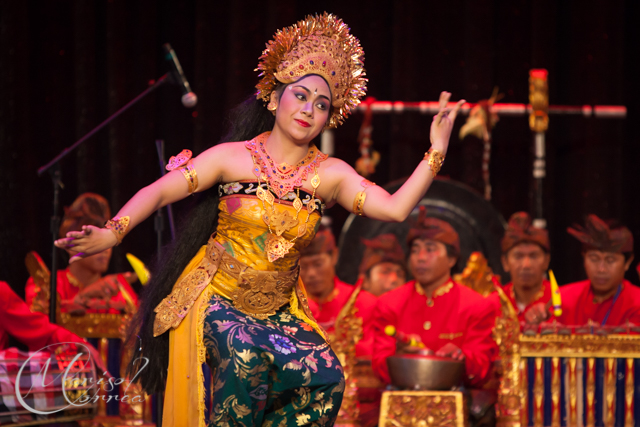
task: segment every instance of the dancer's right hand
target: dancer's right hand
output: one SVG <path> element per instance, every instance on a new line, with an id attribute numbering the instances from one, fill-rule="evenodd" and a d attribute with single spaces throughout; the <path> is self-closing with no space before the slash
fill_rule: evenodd
<path id="1" fill-rule="evenodd" d="M 70 264 L 88 256 L 96 254 L 117 245 L 117 239 L 111 230 L 104 228 L 100 228 L 89 225 L 82 226 L 82 231 L 71 231 L 67 233 L 65 238 L 62 238 L 55 241 L 55 246 L 66 250 L 72 255 L 69 262 Z"/>

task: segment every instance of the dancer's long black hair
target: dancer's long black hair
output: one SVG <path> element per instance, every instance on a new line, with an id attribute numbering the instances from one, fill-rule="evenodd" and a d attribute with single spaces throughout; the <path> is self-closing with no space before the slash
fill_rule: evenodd
<path id="1" fill-rule="evenodd" d="M 153 337 L 153 326 L 155 318 L 155 308 L 172 290 L 175 283 L 185 267 L 196 254 L 201 246 L 206 245 L 211 234 L 216 230 L 218 218 L 218 185 L 211 188 L 198 194 L 190 211 L 181 222 L 176 238 L 169 246 L 164 248 L 152 274 L 152 278 L 142 292 L 140 308 L 133 320 L 129 332 L 127 343 L 134 346 L 134 356 L 128 368 L 128 374 L 131 379 L 137 374 L 136 379 L 149 394 L 164 390 L 166 382 L 169 357 L 169 332 Z M 231 111 L 229 118 L 230 122 L 229 131 L 220 142 L 240 141 L 249 140 L 266 131 L 272 130 L 275 122 L 273 114 L 265 108 L 263 101 L 253 95 Z M 277 89 L 278 96 L 282 94 L 283 85 Z M 144 366 L 148 358 L 148 366 Z"/>

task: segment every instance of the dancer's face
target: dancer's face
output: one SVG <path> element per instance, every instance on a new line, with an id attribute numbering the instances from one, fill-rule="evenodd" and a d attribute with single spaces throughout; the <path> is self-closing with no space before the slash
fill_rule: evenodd
<path id="1" fill-rule="evenodd" d="M 309 75 L 287 86 L 278 100 L 275 91 L 272 95 L 272 100 L 276 98 L 276 126 L 295 140 L 308 142 L 317 136 L 323 129 L 328 119 L 331 106 L 331 93 L 326 82 L 322 77 L 315 75 Z"/>

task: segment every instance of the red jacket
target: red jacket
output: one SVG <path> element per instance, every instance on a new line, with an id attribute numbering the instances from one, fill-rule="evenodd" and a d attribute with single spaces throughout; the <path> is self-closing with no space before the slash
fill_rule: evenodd
<path id="1" fill-rule="evenodd" d="M 334 277 L 334 289 L 327 299 L 321 302 L 316 301 L 309 294 L 310 300 L 310 308 L 316 320 L 328 333 L 332 333 L 335 328 L 335 322 L 340 312 L 346 304 L 356 287 L 345 283 Z M 373 344 L 372 325 L 372 318 L 377 299 L 374 295 L 361 289 L 354 304 L 357 309 L 357 314 L 363 321 L 363 337 L 356 345 L 356 356 L 360 357 L 371 356 Z"/>
<path id="2" fill-rule="evenodd" d="M 492 361 L 495 359 L 498 349 L 492 337 L 492 330 L 495 323 L 495 309 L 487 300 L 474 291 L 451 280 L 434 291 L 431 304 L 415 281 L 411 281 L 379 298 L 374 314 L 374 338 L 373 369 L 385 382 L 391 383 L 386 362 L 386 358 L 395 354 L 396 348 L 396 338 L 387 336 L 384 331 L 386 326 L 393 325 L 398 332 L 420 336 L 424 345 L 435 352 L 449 342 L 459 347 L 465 355 L 467 378 L 467 385 L 478 386 L 488 380 Z"/>
<path id="3" fill-rule="evenodd" d="M 611 307 L 609 316 L 606 322 L 606 326 L 618 326 L 623 325 L 628 321 L 640 326 L 640 289 L 624 279 L 621 291 L 612 308 L 614 295 L 600 303 L 595 303 L 589 279 L 571 284 L 565 285 L 560 288 L 562 308 L 562 314 L 557 320 L 566 325 L 585 325 L 591 321 L 601 325 L 607 313 Z"/>
<path id="4" fill-rule="evenodd" d="M 10 335 L 29 347 L 29 351 L 37 351 L 53 343 L 70 342 L 86 343 L 83 339 L 60 326 L 50 323 L 48 317 L 41 313 L 31 312 L 28 305 L 11 289 L 7 283 L 0 281 L 0 350 L 5 349 Z"/>
<path id="5" fill-rule="evenodd" d="M 506 284 L 502 289 L 516 311 L 518 315 L 518 319 L 522 325 L 525 320 L 525 314 L 534 304 L 541 303 L 547 304 L 546 303 L 551 300 L 551 285 L 548 280 L 544 280 L 540 291 L 534 300 L 529 304 L 524 307 L 521 311 L 516 301 L 515 293 L 513 289 L 513 283 Z M 493 305 L 498 312 L 498 314 L 501 313 L 501 306 L 499 297 L 497 292 L 494 292 L 487 297 L 488 302 Z"/>

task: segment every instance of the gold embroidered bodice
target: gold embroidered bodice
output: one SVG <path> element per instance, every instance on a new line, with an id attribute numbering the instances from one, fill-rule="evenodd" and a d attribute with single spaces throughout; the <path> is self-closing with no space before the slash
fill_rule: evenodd
<path id="1" fill-rule="evenodd" d="M 256 197 L 257 181 L 244 181 L 224 184 L 220 185 L 219 190 L 220 196 L 218 225 L 215 240 L 223 246 L 227 252 L 239 261 L 257 270 L 283 271 L 292 270 L 297 266 L 301 250 L 311 242 L 319 225 L 323 208 L 322 202 L 317 196 L 313 202 L 318 208 L 311 214 L 306 232 L 295 240 L 295 244 L 285 256 L 269 263 L 265 249 L 266 240 L 269 233 L 267 226 L 262 217 L 263 213 L 263 203 Z M 275 203 L 277 211 L 287 210 L 294 218 L 296 213 L 292 203 L 296 196 L 295 192 L 291 192 Z M 300 188 L 300 197 L 305 207 L 311 202 L 311 192 Z M 284 233 L 283 237 L 288 240 L 294 239 L 299 227 L 295 226 L 290 230 Z M 306 208 L 305 213 L 298 218 L 301 224 L 306 218 Z M 262 182 L 262 188 L 266 190 L 266 184 Z"/>
<path id="2" fill-rule="evenodd" d="M 171 293 L 155 308 L 154 336 L 159 336 L 171 328 L 177 328 L 205 289 L 210 286 L 215 293 L 233 301 L 234 307 L 245 313 L 262 319 L 274 314 L 276 310 L 292 300 L 291 313 L 305 319 L 312 327 L 317 327 L 308 308 L 304 291 L 298 285 L 298 262 L 301 250 L 311 242 L 321 219 L 322 201 L 318 199 L 311 200 L 311 195 L 302 189 L 298 191 L 302 204 L 314 203 L 316 207 L 311 214 L 305 232 L 296 239 L 293 246 L 282 258 L 269 262 L 267 253 L 264 249 L 269 230 L 263 218 L 264 210 L 262 202 L 256 195 L 257 182 L 244 181 L 230 183 L 219 186 L 220 199 L 217 232 L 192 260 L 174 286 Z M 288 193 L 276 203 L 276 210 L 296 213 L 290 200 L 295 200 L 298 195 L 297 193 Z M 284 238 L 292 240 L 294 236 L 289 231 L 284 233 Z M 294 226 L 290 231 L 297 232 L 298 227 Z"/>

